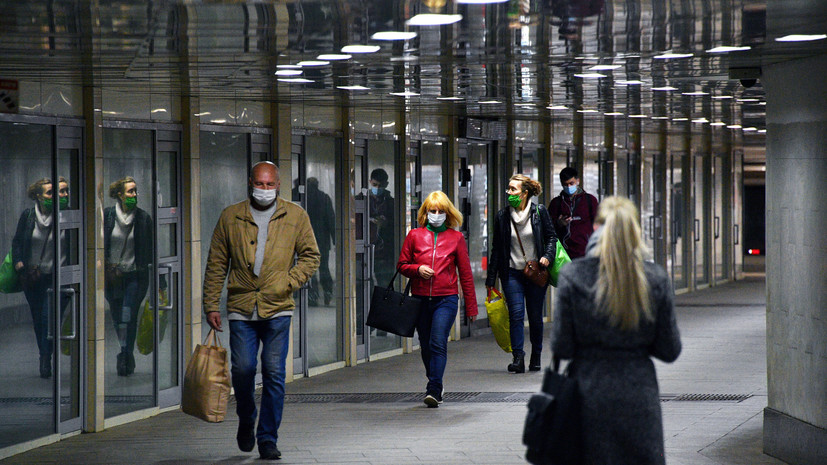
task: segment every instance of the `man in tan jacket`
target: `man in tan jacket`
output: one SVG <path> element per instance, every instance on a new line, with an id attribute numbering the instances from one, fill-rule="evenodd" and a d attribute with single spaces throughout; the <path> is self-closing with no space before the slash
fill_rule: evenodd
<path id="1" fill-rule="evenodd" d="M 280 183 L 278 167 L 270 162 L 260 162 L 252 167 L 250 180 L 251 198 L 223 209 L 212 238 L 203 285 L 203 306 L 209 326 L 218 331 L 222 330 L 219 302 L 226 277 L 227 281 L 227 310 L 229 323 L 233 386 L 235 391 L 239 421 L 237 440 L 239 448 L 246 452 L 252 451 L 257 442 L 261 459 L 279 459 L 281 455 L 277 447 L 278 429 L 281 420 L 284 400 L 285 364 L 288 349 L 291 319 L 295 305 L 293 295 L 315 272 L 319 266 L 320 256 L 308 215 L 300 206 L 278 197 Z M 255 378 L 259 343 L 262 347 L 261 357 L 263 386 L 261 408 L 256 432 Z"/>

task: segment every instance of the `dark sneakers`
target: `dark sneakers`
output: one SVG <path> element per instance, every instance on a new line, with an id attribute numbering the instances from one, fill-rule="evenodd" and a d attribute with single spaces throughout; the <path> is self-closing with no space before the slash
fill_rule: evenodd
<path id="1" fill-rule="evenodd" d="M 281 453 L 275 444 L 271 442 L 265 442 L 261 444 L 260 443 L 259 448 L 260 458 L 266 460 L 277 460 L 281 458 Z"/>
<path id="2" fill-rule="evenodd" d="M 239 449 L 244 452 L 249 452 L 253 450 L 255 446 L 256 442 L 255 431 L 255 427 L 251 426 L 247 427 L 240 424 L 238 429 L 237 436 L 237 441 Z"/>
<path id="3" fill-rule="evenodd" d="M 444 389 L 442 393 L 430 393 L 432 392 L 427 393 L 424 400 L 425 405 L 430 408 L 436 408 L 443 403 L 443 397 Z"/>

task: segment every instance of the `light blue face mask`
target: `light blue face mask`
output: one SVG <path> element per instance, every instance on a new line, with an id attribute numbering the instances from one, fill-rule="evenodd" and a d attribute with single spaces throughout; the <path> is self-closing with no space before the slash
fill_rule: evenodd
<path id="1" fill-rule="evenodd" d="M 578 187 L 577 185 L 574 185 L 570 186 L 566 186 L 566 190 L 568 193 L 568 194 L 572 195 L 576 193 L 578 189 Z"/>
<path id="2" fill-rule="evenodd" d="M 371 193 L 375 196 L 377 196 L 381 194 L 384 190 L 384 188 L 378 187 L 371 187 Z"/>

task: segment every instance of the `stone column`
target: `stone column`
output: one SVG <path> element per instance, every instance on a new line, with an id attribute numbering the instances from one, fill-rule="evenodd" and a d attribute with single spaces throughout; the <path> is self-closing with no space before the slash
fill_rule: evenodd
<path id="1" fill-rule="evenodd" d="M 827 272 L 827 243 L 824 238 L 827 227 L 827 209 L 823 195 L 827 187 L 827 90 L 823 77 L 827 72 L 827 60 L 823 44 L 800 44 L 801 51 L 820 49 L 822 54 L 763 67 L 761 80 L 767 92 L 767 166 L 766 187 L 769 194 L 766 199 L 767 295 L 767 347 L 768 403 L 764 413 L 764 452 L 792 464 L 823 464 L 827 453 Z M 770 0 L 767 10 L 767 41 L 789 33 L 816 33 L 802 30 L 800 25 L 785 23 L 784 18 L 810 18 L 805 24 L 824 24 L 827 8 L 821 1 L 798 2 L 793 6 L 782 0 Z"/>

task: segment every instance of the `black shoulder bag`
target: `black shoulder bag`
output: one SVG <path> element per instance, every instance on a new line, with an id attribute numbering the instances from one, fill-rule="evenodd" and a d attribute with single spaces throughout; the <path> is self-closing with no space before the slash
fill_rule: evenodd
<path id="1" fill-rule="evenodd" d="M 527 446 L 526 459 L 531 464 L 557 465 L 579 464 L 582 457 L 580 398 L 576 380 L 568 375 L 570 364 L 564 373 L 559 373 L 560 359 L 555 356 L 553 362 L 553 368 L 546 367 L 541 392 L 532 395 L 527 405 L 528 410 L 523 433 L 523 443 Z"/>
<path id="2" fill-rule="evenodd" d="M 419 317 L 421 300 L 417 297 L 410 295 L 411 281 L 410 279 L 403 293 L 393 290 L 393 284 L 399 272 L 398 268 L 387 287 L 374 286 L 366 324 L 377 329 L 386 331 L 404 337 L 412 337 Z"/>

